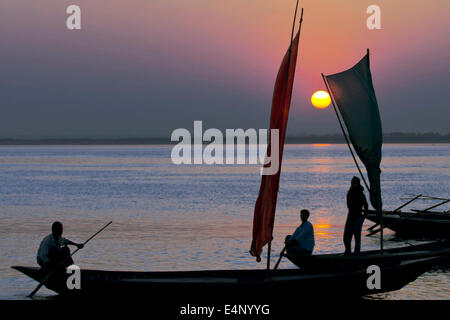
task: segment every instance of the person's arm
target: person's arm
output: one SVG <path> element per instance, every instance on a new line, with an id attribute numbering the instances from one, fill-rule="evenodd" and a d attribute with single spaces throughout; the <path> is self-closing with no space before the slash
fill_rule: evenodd
<path id="1" fill-rule="evenodd" d="M 285 242 L 286 247 L 287 246 L 291 246 L 297 243 L 296 239 L 291 238 L 289 239 Z"/>
<path id="2" fill-rule="evenodd" d="M 368 203 L 366 197 L 364 193 L 362 193 L 363 204 L 364 210 L 364 215 L 368 214 L 367 213 L 368 207 Z"/>
<path id="3" fill-rule="evenodd" d="M 349 194 L 348 192 L 346 196 L 347 208 L 350 209 L 350 199 Z"/>
<path id="4" fill-rule="evenodd" d="M 310 237 L 314 237 L 314 229 L 312 223 L 309 222 L 305 224 L 304 229 L 302 234 L 303 238 L 308 240 Z"/>
<path id="5" fill-rule="evenodd" d="M 63 239 L 63 245 L 71 245 L 75 246 L 79 249 L 83 248 L 84 245 L 81 243 L 79 244 L 67 239 L 63 238 L 62 241 Z"/>
<path id="6" fill-rule="evenodd" d="M 305 249 L 312 251 L 313 251 L 315 245 L 314 232 L 314 228 L 312 224 L 313 223 L 308 223 L 308 224 L 306 227 L 307 231 L 305 234 L 305 243 L 306 243 L 308 247 Z"/>
<path id="7" fill-rule="evenodd" d="M 48 256 L 49 254 L 49 250 L 48 245 L 42 245 L 41 243 L 41 247 L 39 249 L 39 258 L 42 262 L 44 265 L 48 263 L 50 261 Z"/>
<path id="8" fill-rule="evenodd" d="M 304 240 L 305 235 L 307 231 L 304 224 L 302 224 L 296 231 L 293 237 L 299 245 L 300 243 L 301 245 L 303 238 Z M 295 239 L 294 237 L 295 234 Z"/>
<path id="9" fill-rule="evenodd" d="M 287 241 L 286 240 L 286 245 L 292 245 L 297 243 L 297 235 L 298 237 L 300 227 L 298 227 L 291 236 L 290 236 L 286 239 Z"/>

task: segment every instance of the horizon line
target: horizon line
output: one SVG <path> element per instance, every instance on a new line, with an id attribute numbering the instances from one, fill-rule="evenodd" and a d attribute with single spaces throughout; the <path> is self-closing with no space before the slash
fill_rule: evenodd
<path id="1" fill-rule="evenodd" d="M 36 138 L 16 137 L 0 138 L 0 145 L 49 145 L 64 144 L 72 145 L 76 144 L 87 145 L 94 145 L 107 144 L 111 145 L 118 144 L 176 144 L 180 141 L 171 141 L 169 137 L 160 137 L 156 136 L 142 137 L 133 137 L 128 137 L 40 137 Z M 383 143 L 450 143 L 450 133 L 445 134 L 429 132 L 419 133 L 391 132 L 393 133 L 383 133 Z M 329 143 L 346 143 L 343 134 L 335 133 L 333 134 L 311 134 L 291 135 L 286 137 L 286 144 Z M 208 144 L 211 142 L 206 142 L 202 144 Z"/>

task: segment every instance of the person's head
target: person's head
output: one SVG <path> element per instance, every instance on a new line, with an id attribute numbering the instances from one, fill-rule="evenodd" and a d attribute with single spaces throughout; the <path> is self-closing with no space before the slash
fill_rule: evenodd
<path id="1" fill-rule="evenodd" d="M 61 222 L 57 221 L 53 223 L 51 229 L 52 229 L 52 233 L 55 238 L 58 238 L 62 236 L 63 232 L 63 226 Z"/>
<path id="2" fill-rule="evenodd" d="M 360 179 L 358 177 L 354 176 L 353 176 L 351 180 L 351 187 L 356 187 L 361 185 L 360 183 Z"/>
<path id="3" fill-rule="evenodd" d="M 310 212 L 308 210 L 304 209 L 303 208 L 300 212 L 300 217 L 302 222 L 306 222 L 308 219 L 310 215 Z"/>

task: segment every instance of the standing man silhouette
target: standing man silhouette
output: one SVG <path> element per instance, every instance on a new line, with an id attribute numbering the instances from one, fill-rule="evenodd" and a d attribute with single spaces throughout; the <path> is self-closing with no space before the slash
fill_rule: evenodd
<path id="1" fill-rule="evenodd" d="M 361 186 L 359 177 L 354 176 L 351 181 L 351 186 L 347 193 L 347 202 L 348 212 L 343 238 L 344 243 L 345 247 L 345 254 L 351 254 L 351 246 L 352 238 L 355 237 L 355 248 L 354 253 L 359 254 L 361 247 L 361 231 L 362 227 L 365 217 L 363 214 L 363 207 L 366 211 L 368 208 L 368 204 L 366 198 L 364 194 L 364 188 Z"/>

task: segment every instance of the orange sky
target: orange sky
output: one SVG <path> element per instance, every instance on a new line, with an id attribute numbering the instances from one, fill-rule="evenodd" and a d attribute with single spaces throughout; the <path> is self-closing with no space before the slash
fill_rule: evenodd
<path id="1" fill-rule="evenodd" d="M 3 0 L 0 6 L 2 14 L 0 33 L 5 48 L 0 57 L 9 62 L 1 82 L 10 93 L 8 97 L 10 119 L 1 125 L 0 136 L 19 134 L 57 134 L 62 127 L 75 134 L 80 127 L 86 128 L 86 134 L 94 134 L 104 111 L 100 105 L 112 103 L 111 121 L 102 127 L 102 132 L 141 135 L 165 134 L 175 128 L 192 126 L 192 120 L 205 120 L 208 127 L 266 127 L 275 76 L 283 55 L 288 46 L 295 0 L 129 0 L 125 1 L 87 0 L 64 1 L 56 0 L 27 1 L 23 0 Z M 290 133 L 310 132 L 315 133 L 338 132 L 332 112 L 314 110 L 310 103 L 310 96 L 316 90 L 323 89 L 320 73 L 335 73 L 353 66 L 370 47 L 372 72 L 385 131 L 433 131 L 448 132 L 448 124 L 441 119 L 450 117 L 449 108 L 441 102 L 448 101 L 449 71 L 449 1 L 442 0 L 420 1 L 381 0 L 367 1 L 304 0 L 299 3 L 305 10 L 289 129 Z M 43 119 L 41 125 L 25 121 L 28 129 L 21 128 L 20 114 L 13 110 L 30 108 L 31 101 L 44 109 L 44 113 L 55 118 Z M 65 29 L 65 7 L 75 3 L 82 8 L 82 30 L 73 32 Z M 376 3 L 382 9 L 382 30 L 369 31 L 366 27 L 366 6 Z M 48 88 L 76 91 L 80 94 L 72 97 L 72 103 L 63 103 L 65 94 L 59 98 L 29 89 Z M 72 120 L 59 126 L 52 126 L 66 111 L 73 115 Z M 124 98 L 105 101 L 104 94 L 119 94 Z M 19 92 L 29 92 L 30 102 L 18 97 Z M 126 96 L 135 109 L 131 114 L 125 106 Z M 51 104 L 66 105 L 65 112 L 51 108 Z M 88 112 L 92 118 L 88 125 L 84 120 Z M 155 110 L 161 116 L 157 120 L 154 116 Z M 243 116 L 236 119 L 236 112 L 241 112 Z M 140 119 L 149 116 L 146 123 Z"/>

